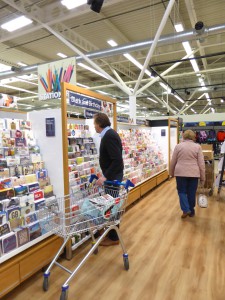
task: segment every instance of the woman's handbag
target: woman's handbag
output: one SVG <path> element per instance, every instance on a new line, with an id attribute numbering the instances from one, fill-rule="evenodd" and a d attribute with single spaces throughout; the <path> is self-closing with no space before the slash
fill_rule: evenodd
<path id="1" fill-rule="evenodd" d="M 198 195 L 198 200 L 197 202 L 199 207 L 203 208 L 207 208 L 208 206 L 208 199 L 206 195 L 201 193 Z"/>

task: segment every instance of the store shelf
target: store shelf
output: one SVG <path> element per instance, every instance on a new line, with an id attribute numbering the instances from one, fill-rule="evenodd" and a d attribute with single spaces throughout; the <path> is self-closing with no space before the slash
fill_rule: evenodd
<path id="1" fill-rule="evenodd" d="M 50 233 L 47 233 L 24 245 L 4 255 L 0 257 L 0 264 L 8 260 L 18 254 L 29 248 L 34 245 L 38 243 L 52 235 L 52 232 L 48 232 Z"/>
<path id="2" fill-rule="evenodd" d="M 53 258 L 59 249 L 62 243 L 62 239 L 56 236 L 52 235 L 44 240 L 22 252 L 16 255 L 10 259 L 0 265 L 0 298 L 9 292 L 21 283 L 43 267 L 47 265 Z"/>
<path id="3" fill-rule="evenodd" d="M 153 175 L 149 178 L 143 181 L 137 185 L 129 191 L 127 203 L 126 207 L 127 207 L 150 191 L 158 185 L 169 178 L 168 170 L 163 170 Z"/>

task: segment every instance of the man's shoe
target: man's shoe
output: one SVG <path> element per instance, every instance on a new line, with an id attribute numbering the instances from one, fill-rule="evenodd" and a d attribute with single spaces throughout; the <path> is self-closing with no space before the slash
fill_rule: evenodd
<path id="1" fill-rule="evenodd" d="M 189 217 L 194 217 L 195 216 L 195 212 L 191 212 L 189 215 Z"/>
<path id="2" fill-rule="evenodd" d="M 184 213 L 183 211 L 183 215 L 182 213 L 181 218 L 186 218 L 186 217 L 191 215 L 191 212 Z"/>
<path id="3" fill-rule="evenodd" d="M 109 239 L 110 238 L 107 238 L 103 240 L 100 244 L 100 246 L 112 246 L 119 245 L 119 240 L 114 241 Z"/>

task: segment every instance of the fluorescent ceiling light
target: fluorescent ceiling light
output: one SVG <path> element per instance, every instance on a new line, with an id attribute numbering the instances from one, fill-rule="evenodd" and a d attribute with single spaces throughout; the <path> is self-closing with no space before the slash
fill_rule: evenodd
<path id="1" fill-rule="evenodd" d="M 141 64 L 133 57 L 128 53 L 123 54 L 124 58 L 125 57 L 140 69 L 142 70 L 143 69 L 143 65 Z M 145 70 L 145 72 L 150 78 L 151 76 L 151 72 L 149 70 Z"/>
<path id="2" fill-rule="evenodd" d="M 26 26 L 32 23 L 33 21 L 24 16 L 20 16 L 20 17 L 14 19 L 1 25 L 1 29 L 2 28 L 10 32 L 12 32 L 16 30 Z"/>
<path id="3" fill-rule="evenodd" d="M 220 102 L 223 103 L 224 101 L 224 99 L 221 99 Z"/>
<path id="4" fill-rule="evenodd" d="M 146 107 L 144 105 L 142 108 L 146 109 Z"/>
<path id="5" fill-rule="evenodd" d="M 58 56 L 62 58 L 66 58 L 68 56 L 62 53 L 57 53 Z"/>
<path id="6" fill-rule="evenodd" d="M 18 65 L 23 66 L 27 66 L 27 64 L 21 62 L 17 62 Z"/>
<path id="7" fill-rule="evenodd" d="M 180 32 L 184 31 L 184 29 L 182 23 L 177 23 L 179 24 L 175 24 L 175 28 L 176 32 Z"/>
<path id="8" fill-rule="evenodd" d="M 182 42 L 182 44 L 187 54 L 190 54 L 192 51 L 191 47 L 189 42 Z M 200 71 L 196 61 L 197 60 L 191 59 L 190 62 L 191 63 L 193 68 L 195 72 L 199 72 Z M 179 24 L 175 24 L 175 28 L 176 32 L 180 32 L 184 31 L 184 28 L 182 24 L 180 22 Z M 190 57 L 190 58 L 194 58 L 193 53 Z M 197 76 L 199 76 L 198 74 Z"/>
<path id="9" fill-rule="evenodd" d="M 91 88 L 89 86 L 78 83 L 77 82 L 77 86 L 80 86 L 86 88 Z"/>
<path id="10" fill-rule="evenodd" d="M 155 103 L 159 103 L 157 101 L 149 97 L 147 97 L 147 99 Z"/>
<path id="11" fill-rule="evenodd" d="M 178 95 L 174 95 L 174 97 L 180 101 L 182 103 L 184 103 L 184 100 L 180 97 Z"/>
<path id="12" fill-rule="evenodd" d="M 15 90 L 22 91 L 26 92 L 30 94 L 38 95 L 38 93 L 30 91 L 31 90 L 22 89 L 24 88 L 15 87 L 3 84 L 0 84 L 0 86 Z"/>
<path id="13" fill-rule="evenodd" d="M 111 95 L 109 93 L 99 90 L 95 90 L 98 92 L 105 95 Z"/>
<path id="14" fill-rule="evenodd" d="M 117 104 L 118 107 L 120 107 L 128 109 L 129 107 L 129 105 L 123 104 Z"/>
<path id="15" fill-rule="evenodd" d="M 0 72 L 4 71 L 11 70 L 11 66 L 10 66 L 3 64 L 0 63 Z"/>
<path id="16" fill-rule="evenodd" d="M 161 112 L 156 111 L 152 111 L 155 113 L 161 114 L 159 113 Z"/>
<path id="17" fill-rule="evenodd" d="M 118 45 L 115 41 L 111 39 L 112 40 L 108 40 L 107 43 L 112 47 L 118 46 Z"/>
<path id="18" fill-rule="evenodd" d="M 40 96 L 31 96 L 27 97 L 17 98 L 17 100 L 25 100 L 30 99 L 37 98 Z"/>
<path id="19" fill-rule="evenodd" d="M 163 83 L 161 82 L 159 82 L 160 86 L 164 88 L 168 93 L 171 93 L 171 89 Z"/>
<path id="20" fill-rule="evenodd" d="M 98 74 L 98 75 L 107 79 L 106 76 L 94 69 L 82 63 L 78 63 L 78 65 L 96 74 Z"/>
<path id="21" fill-rule="evenodd" d="M 69 8 L 69 10 L 80 6 L 84 4 L 87 4 L 87 0 L 64 0 L 60 2 L 62 3 L 61 4 L 67 7 L 68 10 Z"/>
<path id="22" fill-rule="evenodd" d="M 124 58 L 125 57 L 140 69 L 142 70 L 143 69 L 143 65 L 138 62 L 135 58 L 128 53 L 123 54 Z M 108 40 L 107 43 L 112 47 L 118 46 L 118 45 L 115 41 L 111 39 L 112 40 Z M 147 70 L 145 70 L 145 72 L 149 77 L 153 77 L 151 75 L 151 72 Z"/>

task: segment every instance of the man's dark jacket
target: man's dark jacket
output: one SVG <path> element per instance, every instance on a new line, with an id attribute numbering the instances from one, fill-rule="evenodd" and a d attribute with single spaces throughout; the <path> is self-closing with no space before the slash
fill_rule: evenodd
<path id="1" fill-rule="evenodd" d="M 100 149 L 99 163 L 104 176 L 105 176 L 107 180 L 117 180 L 122 181 L 123 175 L 123 171 L 124 167 L 122 155 L 122 145 L 121 140 L 118 134 L 115 130 L 111 129 L 109 129 L 105 134 L 101 140 Z"/>

